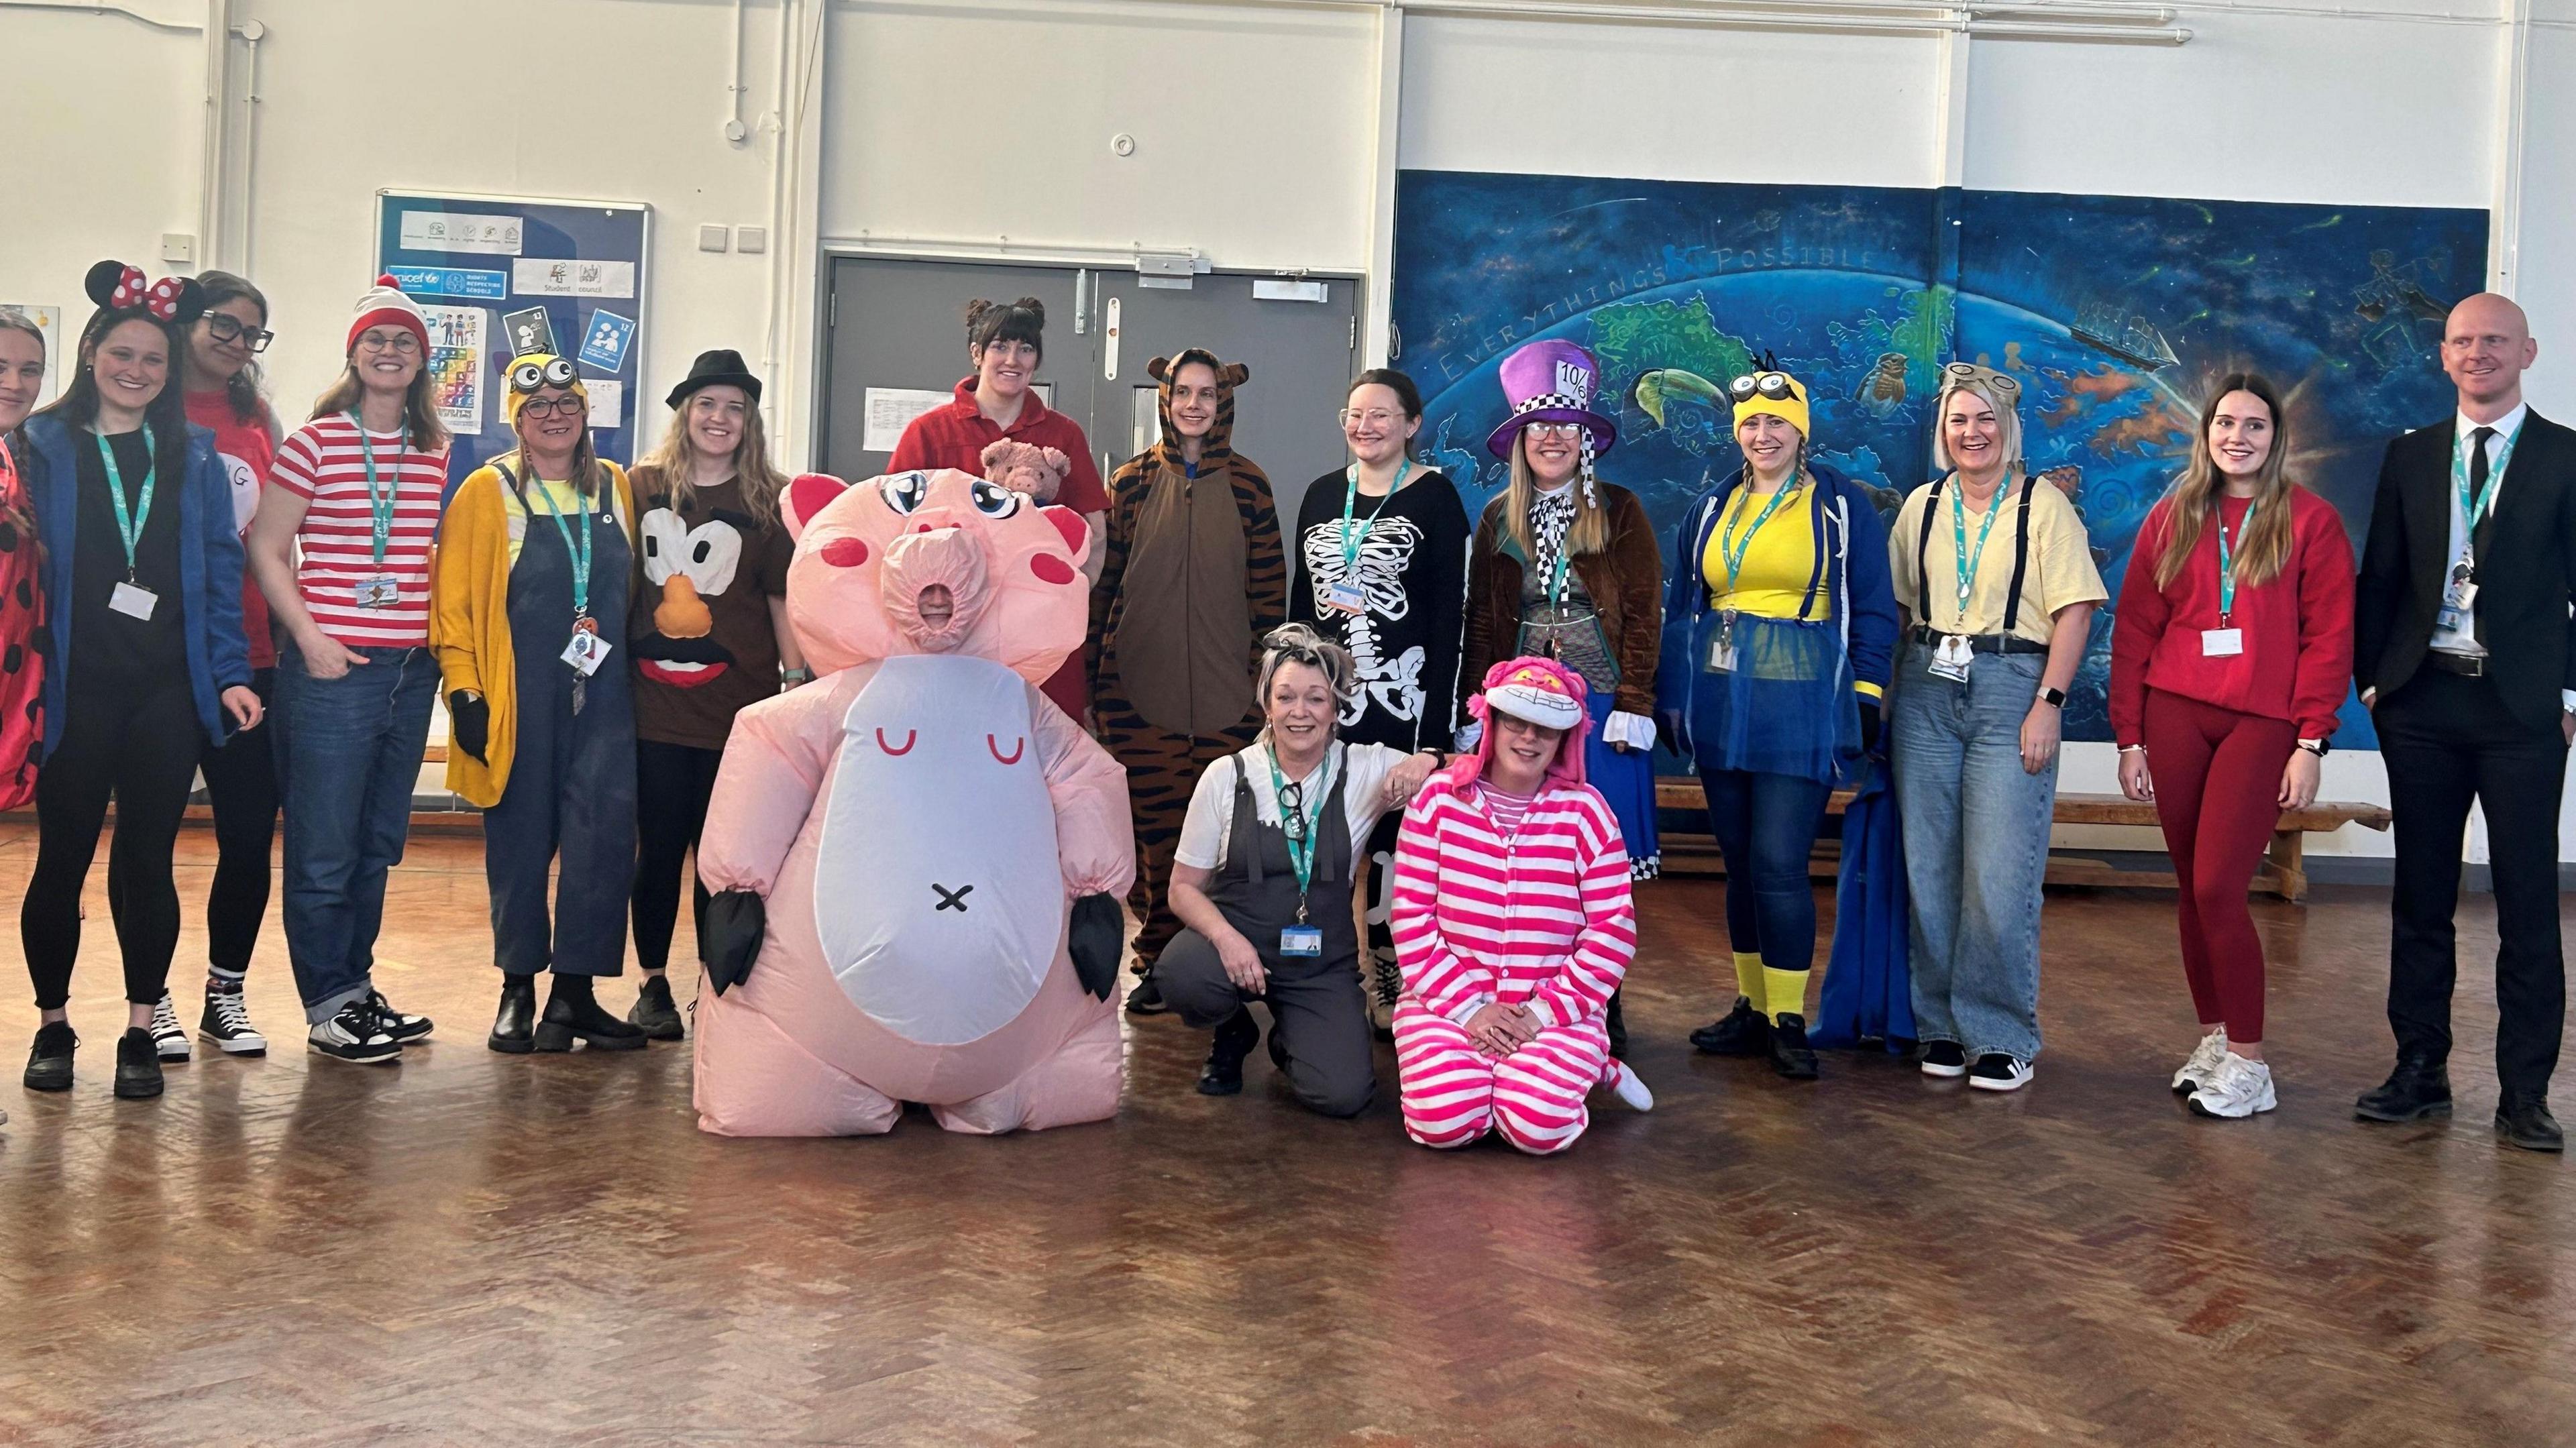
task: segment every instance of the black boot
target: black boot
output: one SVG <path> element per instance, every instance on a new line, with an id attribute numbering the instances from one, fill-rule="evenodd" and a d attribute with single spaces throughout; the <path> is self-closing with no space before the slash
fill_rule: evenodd
<path id="1" fill-rule="evenodd" d="M 1772 1028 L 1769 1019 L 1752 1006 L 1748 998 L 1740 995 L 1728 1015 L 1692 1032 L 1689 1038 L 1693 1047 L 1702 1053 L 1721 1056 L 1753 1057 L 1767 1054 L 1771 1050 Z"/>
<path id="2" fill-rule="evenodd" d="M 120 1099 L 151 1099 L 163 1095 L 164 1078 L 157 1046 L 148 1028 L 135 1027 L 127 1029 L 117 1042 L 117 1059 L 113 1082 L 113 1095 Z"/>
<path id="3" fill-rule="evenodd" d="M 2445 1064 L 2423 1056 L 2401 1056 L 2387 1082 L 2357 1098 L 2354 1109 L 2358 1119 L 2387 1123 L 2401 1123 L 2429 1117 L 2449 1117 L 2452 1112 L 2452 1099 Z"/>
<path id="4" fill-rule="evenodd" d="M 595 1002 L 591 976 L 556 974 L 541 1018 L 534 1032 L 534 1048 L 543 1052 L 569 1052 L 577 1038 L 596 1050 L 641 1050 L 648 1044 L 643 1030 L 608 1013 Z"/>
<path id="5" fill-rule="evenodd" d="M 2493 1122 L 2495 1133 L 2511 1145 L 2527 1150 L 2552 1153 L 2564 1152 L 2564 1133 L 2540 1097 L 2506 1101 L 2500 1105 Z"/>
<path id="6" fill-rule="evenodd" d="M 667 977 L 658 973 L 645 976 L 637 999 L 627 1018 L 630 1023 L 639 1028 L 648 1040 L 677 1041 L 684 1038 L 685 1033 L 681 1017 L 674 1002 Z"/>
<path id="7" fill-rule="evenodd" d="M 1147 1016 L 1165 1014 L 1169 1009 L 1152 974 L 1148 970 L 1125 998 L 1124 1008 L 1130 1015 Z"/>
<path id="8" fill-rule="evenodd" d="M 77 1037 L 67 1021 L 43 1024 L 35 1035 L 23 1079 L 24 1088 L 32 1091 L 57 1092 L 69 1090 L 73 1083 L 74 1056 L 78 1043 Z"/>
<path id="9" fill-rule="evenodd" d="M 511 1054 L 526 1054 L 534 1049 L 533 1033 L 536 1010 L 533 974 L 505 974 L 495 1022 L 487 1041 L 489 1050 Z"/>
<path id="10" fill-rule="evenodd" d="M 1625 1060 L 1628 1040 L 1621 1005 L 1621 992 L 1615 988 L 1607 1002 L 1605 1025 L 1610 1057 Z"/>
<path id="11" fill-rule="evenodd" d="M 1819 1076 L 1817 1056 L 1807 1043 L 1803 1018 L 1795 1013 L 1782 1013 L 1774 1023 L 1770 1035 L 1770 1054 L 1776 1071 L 1784 1078 L 1795 1080 L 1813 1080 Z"/>
<path id="12" fill-rule="evenodd" d="M 1238 1094 L 1243 1087 L 1243 1061 L 1260 1039 L 1259 1027 L 1247 1009 L 1239 1009 L 1216 1028 L 1210 1052 L 1196 1085 L 1199 1094 L 1214 1096 Z"/>

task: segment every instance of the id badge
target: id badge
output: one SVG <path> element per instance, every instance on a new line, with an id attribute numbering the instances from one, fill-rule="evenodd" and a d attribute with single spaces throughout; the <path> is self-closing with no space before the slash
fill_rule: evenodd
<path id="1" fill-rule="evenodd" d="M 390 576 L 375 576 L 356 580 L 352 585 L 353 600 L 358 608 L 379 609 L 397 606 L 400 600 L 398 580 Z"/>
<path id="2" fill-rule="evenodd" d="M 1326 592 L 1323 606 L 1358 615 L 1365 611 L 1365 591 L 1355 580 L 1345 579 L 1330 585 Z"/>
<path id="3" fill-rule="evenodd" d="M 1709 668 L 1716 672 L 1734 672 L 1737 666 L 1739 652 L 1729 637 L 1722 635 L 1712 642 L 1709 658 Z"/>
<path id="4" fill-rule="evenodd" d="M 1282 957 L 1320 957 L 1323 946 L 1323 933 L 1319 927 L 1311 925 L 1291 925 L 1281 929 L 1279 950 Z"/>
<path id="5" fill-rule="evenodd" d="M 119 582 L 114 585 L 109 604 L 110 610 L 144 621 L 150 621 L 157 604 L 157 594 L 132 582 Z"/>
<path id="6" fill-rule="evenodd" d="M 2217 658 L 2238 656 L 2243 653 L 2242 629 L 2232 628 L 2204 629 L 2201 634 L 2204 657 Z"/>
<path id="7" fill-rule="evenodd" d="M 570 641 L 560 657 L 585 678 L 595 673 L 611 653 L 613 646 L 592 629 L 583 628 L 575 630 Z"/>
<path id="8" fill-rule="evenodd" d="M 1974 656 L 1972 644 L 1967 637 L 1959 635 L 1945 635 L 1941 639 L 1928 666 L 1928 672 L 1936 677 L 1963 684 L 1968 682 Z"/>

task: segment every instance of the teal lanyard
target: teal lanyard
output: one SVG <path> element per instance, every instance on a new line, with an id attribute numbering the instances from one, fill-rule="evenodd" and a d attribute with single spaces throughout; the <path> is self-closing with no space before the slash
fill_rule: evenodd
<path id="1" fill-rule="evenodd" d="M 1300 809 L 1294 829 L 1285 829 L 1291 862 L 1299 885 L 1300 897 L 1298 920 L 1302 924 L 1306 917 L 1304 898 L 1310 886 L 1317 846 L 1316 832 L 1319 827 L 1331 785 L 1333 761 L 1329 746 L 1326 756 L 1311 778 L 1319 781 L 1320 787 L 1313 791 L 1312 799 Z M 1265 747 L 1274 789 L 1274 800 L 1278 801 L 1284 829 L 1289 821 L 1286 799 L 1287 782 L 1279 769 L 1275 749 Z"/>
<path id="2" fill-rule="evenodd" d="M 592 561 L 592 541 L 595 535 L 595 522 L 587 508 L 582 513 L 585 525 L 580 543 L 576 546 L 571 528 L 551 496 L 543 479 L 537 479 L 535 491 L 546 507 L 565 543 L 573 572 L 574 608 L 577 620 L 589 617 L 587 603 Z"/>
<path id="3" fill-rule="evenodd" d="M 105 436 L 93 434 L 105 469 L 115 517 L 128 565 L 128 584 L 136 581 L 137 544 L 152 509 L 157 479 L 157 445 L 148 423 L 142 430 L 149 463 L 139 496 L 130 513 L 122 477 L 113 450 Z"/>
<path id="4" fill-rule="evenodd" d="M 1357 496 L 1358 464 L 1351 465 L 1346 474 L 1346 497 L 1342 533 L 1343 557 L 1343 579 L 1354 579 L 1357 553 L 1368 528 L 1378 514 L 1405 484 L 1412 464 L 1409 458 L 1401 461 L 1389 491 L 1377 504 L 1368 519 L 1360 521 L 1356 528 L 1353 521 Z"/>
<path id="5" fill-rule="evenodd" d="M 1965 617 L 1973 592 L 1974 580 L 2004 496 L 2000 487 L 1990 502 L 1977 537 L 1974 554 L 1969 554 L 1961 495 L 1964 486 L 1952 488 L 1950 497 L 1954 528 L 1960 625 L 1964 629 Z"/>
<path id="6" fill-rule="evenodd" d="M 2456 437 L 2453 462 L 2453 480 L 2459 506 L 2465 521 L 2465 532 L 2472 534 L 2492 510 L 2500 483 L 2519 438 L 2519 427 L 2512 435 L 2504 438 L 2482 491 L 2473 500 L 2470 491 L 2470 448 L 2476 445 L 2471 437 Z"/>
<path id="7" fill-rule="evenodd" d="M 2222 517 L 2216 527 L 2219 559 L 2221 625 L 2226 626 L 2230 621 L 2237 584 L 2229 536 Z M 2250 502 L 2237 527 L 2237 538 L 2240 542 L 2246 535 L 2255 512 L 2255 506 Z"/>
<path id="8" fill-rule="evenodd" d="M 390 527 L 396 503 L 395 491 L 388 489 L 380 492 L 378 471 L 367 429 L 358 416 L 353 413 L 347 415 L 359 438 L 372 516 L 372 562 L 381 568 L 388 550 Z M 583 576 L 586 583 L 586 562 Z"/>
<path id="9" fill-rule="evenodd" d="M 1727 574 L 1727 591 L 1730 596 L 1735 592 L 1743 564 L 1754 539 L 1761 529 L 1799 485 L 1793 483 L 1777 488 L 1746 530 L 1729 546 L 1725 521 L 1721 519 L 1719 543 L 1722 562 Z"/>

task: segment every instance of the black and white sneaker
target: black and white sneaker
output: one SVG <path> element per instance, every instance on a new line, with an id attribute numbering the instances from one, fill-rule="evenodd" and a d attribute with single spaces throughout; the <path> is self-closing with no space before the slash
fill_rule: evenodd
<path id="1" fill-rule="evenodd" d="M 265 1056 L 268 1046 L 267 1039 L 253 1027 L 247 1014 L 242 990 L 236 985 L 230 989 L 208 988 L 198 1035 L 228 1055 L 243 1057 Z"/>
<path id="2" fill-rule="evenodd" d="M 371 992 L 365 1003 L 379 1016 L 384 1031 L 399 1045 L 411 1045 L 427 1038 L 434 1030 L 434 1022 L 429 1017 L 401 1012 L 391 1006 L 381 992 Z"/>
<path id="3" fill-rule="evenodd" d="M 1966 1075 L 1968 1067 L 1963 1049 L 1957 1042 L 1936 1040 L 1923 1043 L 1918 1066 L 1924 1076 L 1942 1079 L 1953 1079 Z"/>
<path id="4" fill-rule="evenodd" d="M 368 1000 L 349 1002 L 334 1016 L 309 1028 L 308 1047 L 315 1053 L 354 1063 L 370 1064 L 394 1061 L 400 1056 L 400 1046 L 388 1032 L 385 1023 Z"/>
<path id="5" fill-rule="evenodd" d="M 154 1008 L 148 1032 L 158 1059 L 164 1062 L 184 1063 L 191 1059 L 192 1051 L 189 1035 L 180 1022 L 171 993 L 165 988 Z"/>
<path id="6" fill-rule="evenodd" d="M 1970 1088 L 2000 1092 L 2016 1091 L 2030 1083 L 2036 1073 L 2030 1062 L 2002 1053 L 1987 1053 L 1980 1056 L 1967 1075 Z"/>

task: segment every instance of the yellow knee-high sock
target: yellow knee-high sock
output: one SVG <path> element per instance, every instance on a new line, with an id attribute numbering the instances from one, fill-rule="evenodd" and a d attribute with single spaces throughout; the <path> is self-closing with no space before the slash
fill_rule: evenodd
<path id="1" fill-rule="evenodd" d="M 1764 1004 L 1766 1012 L 1775 1022 L 1784 1014 L 1798 1014 L 1803 1020 L 1809 971 L 1785 971 L 1766 967 L 1763 971 L 1764 983 Z"/>
<path id="2" fill-rule="evenodd" d="M 1766 997 L 1764 968 L 1759 954 L 1751 952 L 1733 952 L 1733 962 L 1740 993 L 1755 1012 L 1767 1015 L 1764 1004 Z"/>

